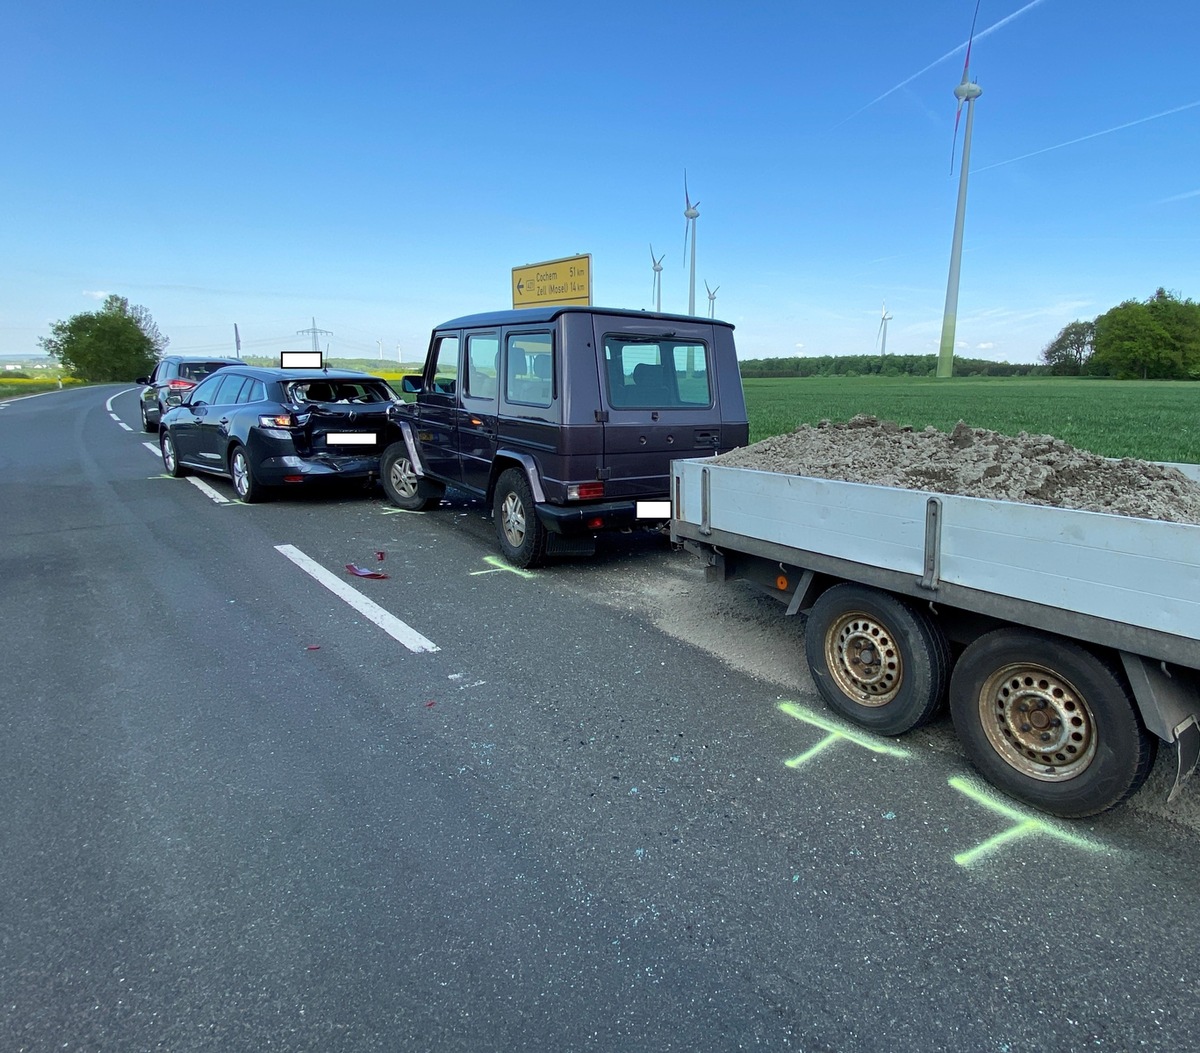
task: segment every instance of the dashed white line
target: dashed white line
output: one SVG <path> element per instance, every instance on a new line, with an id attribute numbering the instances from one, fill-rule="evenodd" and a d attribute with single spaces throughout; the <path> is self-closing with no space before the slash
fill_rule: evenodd
<path id="1" fill-rule="evenodd" d="M 150 452 L 157 457 L 161 457 L 161 449 L 150 442 L 144 442 L 142 445 Z"/>
<path id="2" fill-rule="evenodd" d="M 290 545 L 279 545 L 274 548 L 325 587 L 414 653 L 425 652 L 435 652 L 440 649 L 424 636 L 339 578 L 295 547 Z"/>

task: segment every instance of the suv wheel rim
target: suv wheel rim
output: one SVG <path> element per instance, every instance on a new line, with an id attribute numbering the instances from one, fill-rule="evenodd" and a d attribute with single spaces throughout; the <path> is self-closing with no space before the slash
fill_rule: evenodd
<path id="1" fill-rule="evenodd" d="M 172 441 L 168 433 L 164 433 L 162 448 L 163 457 L 165 465 L 168 471 L 173 471 L 175 467 L 175 454 Z"/>
<path id="2" fill-rule="evenodd" d="M 515 548 L 519 548 L 524 539 L 526 531 L 526 520 L 523 504 L 519 496 L 514 493 L 508 493 L 505 498 L 502 505 L 502 526 L 506 539 Z"/>
<path id="3" fill-rule="evenodd" d="M 239 496 L 244 497 L 248 490 L 249 474 L 248 464 L 243 453 L 239 451 L 234 454 L 232 466 L 233 483 Z"/>

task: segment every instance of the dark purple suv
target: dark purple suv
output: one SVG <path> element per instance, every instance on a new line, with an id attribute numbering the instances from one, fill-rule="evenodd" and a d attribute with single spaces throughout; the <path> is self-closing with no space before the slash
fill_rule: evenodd
<path id="1" fill-rule="evenodd" d="M 423 374 L 405 378 L 404 389 L 416 399 L 390 411 L 401 438 L 384 452 L 381 464 L 383 486 L 394 504 L 414 511 L 436 506 L 448 485 L 485 498 L 493 509 L 500 549 L 517 566 L 533 566 L 554 554 L 590 551 L 598 531 L 657 525 L 669 519 L 669 463 L 676 458 L 714 455 L 747 443 L 748 425 L 731 324 L 711 319 L 577 306 L 554 306 L 472 315 L 450 321 L 434 329 Z"/>

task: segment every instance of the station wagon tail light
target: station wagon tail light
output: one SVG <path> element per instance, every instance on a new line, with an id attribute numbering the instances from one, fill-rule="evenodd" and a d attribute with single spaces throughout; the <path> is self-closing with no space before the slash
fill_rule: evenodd
<path id="1" fill-rule="evenodd" d="M 295 426 L 295 418 L 290 414 L 286 414 L 268 415 L 261 415 L 259 418 L 259 426 L 265 428 L 290 428 Z"/>
<path id="2" fill-rule="evenodd" d="M 602 481 L 579 484 L 570 484 L 567 488 L 567 500 L 586 500 L 604 497 L 604 485 Z"/>
<path id="3" fill-rule="evenodd" d="M 188 390 L 196 386 L 193 381 L 178 378 L 169 380 L 166 386 L 171 391 L 183 391 Z"/>

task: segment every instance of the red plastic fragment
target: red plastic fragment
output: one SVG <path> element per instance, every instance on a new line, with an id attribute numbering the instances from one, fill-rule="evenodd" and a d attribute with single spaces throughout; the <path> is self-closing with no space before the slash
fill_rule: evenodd
<path id="1" fill-rule="evenodd" d="M 376 560 L 382 562 L 386 557 L 386 551 L 380 550 L 375 551 Z"/>
<path id="2" fill-rule="evenodd" d="M 315 651 L 320 649 L 320 645 L 308 645 L 305 650 L 311 651 Z"/>
<path id="3" fill-rule="evenodd" d="M 425 708 L 432 708 L 435 704 L 435 700 L 430 700 L 425 703 Z"/>
<path id="4" fill-rule="evenodd" d="M 346 570 L 357 577 L 375 579 L 385 579 L 389 577 L 387 574 L 381 572 L 373 571 L 361 567 L 354 564 L 348 564 L 344 566 Z"/>

